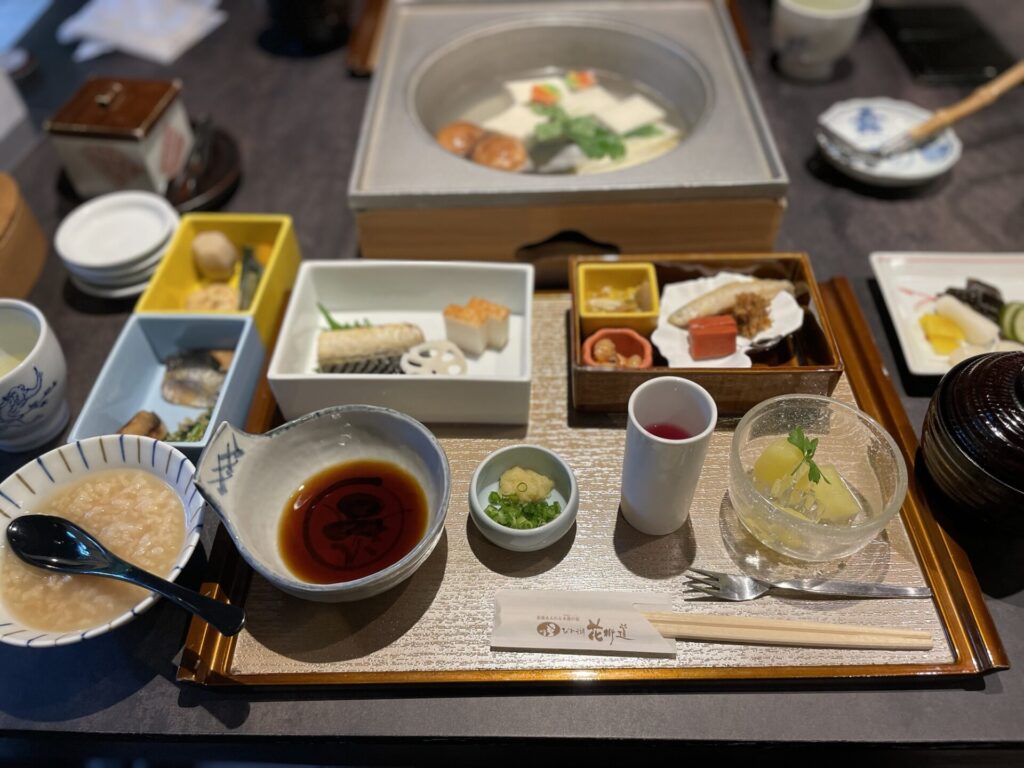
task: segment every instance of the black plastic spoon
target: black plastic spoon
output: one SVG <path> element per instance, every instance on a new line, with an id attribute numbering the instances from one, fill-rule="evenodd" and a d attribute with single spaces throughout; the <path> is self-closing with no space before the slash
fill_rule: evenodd
<path id="1" fill-rule="evenodd" d="M 59 572 L 106 577 L 132 583 L 159 594 L 208 622 L 224 635 L 231 636 L 241 631 L 245 622 L 245 613 L 240 607 L 216 601 L 158 577 L 119 558 L 108 550 L 90 534 L 78 526 L 62 518 L 39 514 L 27 514 L 14 519 L 7 527 L 7 537 L 12 549 L 22 560 L 31 565 Z"/>

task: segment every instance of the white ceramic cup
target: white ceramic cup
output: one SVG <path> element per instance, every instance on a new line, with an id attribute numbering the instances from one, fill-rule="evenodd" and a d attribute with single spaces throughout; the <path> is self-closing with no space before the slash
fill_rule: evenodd
<path id="1" fill-rule="evenodd" d="M 42 313 L 33 304 L 11 299 L 0 299 L 0 371 L 7 371 L 0 376 L 0 450 L 12 452 L 28 450 L 46 444 L 63 430 L 68 420 L 69 410 L 66 398 L 66 365 L 61 347 Z M 20 362 L 10 369 L 11 357 Z"/>
<path id="2" fill-rule="evenodd" d="M 705 389 L 689 380 L 677 377 L 660 377 L 648 381 L 636 388 L 630 397 L 621 489 L 621 508 L 624 518 L 637 530 L 650 535 L 664 535 L 679 529 L 686 521 L 718 415 L 715 401 Z M 646 428 L 657 424 L 670 424 L 683 429 L 690 437 L 683 439 L 668 439 L 651 434 Z"/>
<path id="3" fill-rule="evenodd" d="M 772 47 L 778 55 L 777 65 L 785 74 L 798 79 L 821 81 L 830 78 L 836 63 L 853 45 L 870 8 L 870 0 L 774 0 L 772 20 Z"/>

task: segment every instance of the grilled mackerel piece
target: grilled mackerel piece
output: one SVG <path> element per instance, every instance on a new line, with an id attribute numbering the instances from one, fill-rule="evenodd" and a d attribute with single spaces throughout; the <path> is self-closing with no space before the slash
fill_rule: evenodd
<path id="1" fill-rule="evenodd" d="M 424 341 L 423 333 L 418 326 L 407 323 L 395 323 L 375 326 L 338 330 L 322 331 L 318 337 L 317 346 L 318 365 L 321 372 L 330 373 L 396 373 L 400 371 L 400 357 L 413 346 Z"/>

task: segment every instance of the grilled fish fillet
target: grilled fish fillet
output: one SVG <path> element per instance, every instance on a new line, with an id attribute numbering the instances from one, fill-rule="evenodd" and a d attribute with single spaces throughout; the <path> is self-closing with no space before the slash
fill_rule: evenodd
<path id="1" fill-rule="evenodd" d="M 699 317 L 710 316 L 728 313 L 734 306 L 737 294 L 746 293 L 754 293 L 764 297 L 769 302 L 779 293 L 783 291 L 794 293 L 794 286 L 789 280 L 758 279 L 751 281 L 737 281 L 728 283 L 700 296 L 673 312 L 669 319 L 670 323 L 681 328 L 687 327 L 689 322 Z"/>
<path id="2" fill-rule="evenodd" d="M 398 371 L 401 355 L 413 346 L 424 341 L 422 330 L 417 326 L 406 322 L 338 330 L 323 331 L 318 335 L 317 346 L 318 365 L 322 372 L 348 373 L 389 373 Z"/>

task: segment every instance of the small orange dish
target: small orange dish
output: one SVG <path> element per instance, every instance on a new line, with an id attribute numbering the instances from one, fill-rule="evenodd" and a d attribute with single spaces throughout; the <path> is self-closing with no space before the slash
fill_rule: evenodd
<path id="1" fill-rule="evenodd" d="M 659 291 L 654 264 L 649 262 L 586 262 L 578 265 L 575 301 L 578 308 L 582 333 L 587 336 L 603 328 L 629 328 L 643 335 L 650 334 L 657 325 L 659 313 Z"/>
<path id="2" fill-rule="evenodd" d="M 589 336 L 584 342 L 582 351 L 584 362 L 587 366 L 604 367 L 645 369 L 651 367 L 653 362 L 652 346 L 648 340 L 629 328 L 604 328 Z"/>

